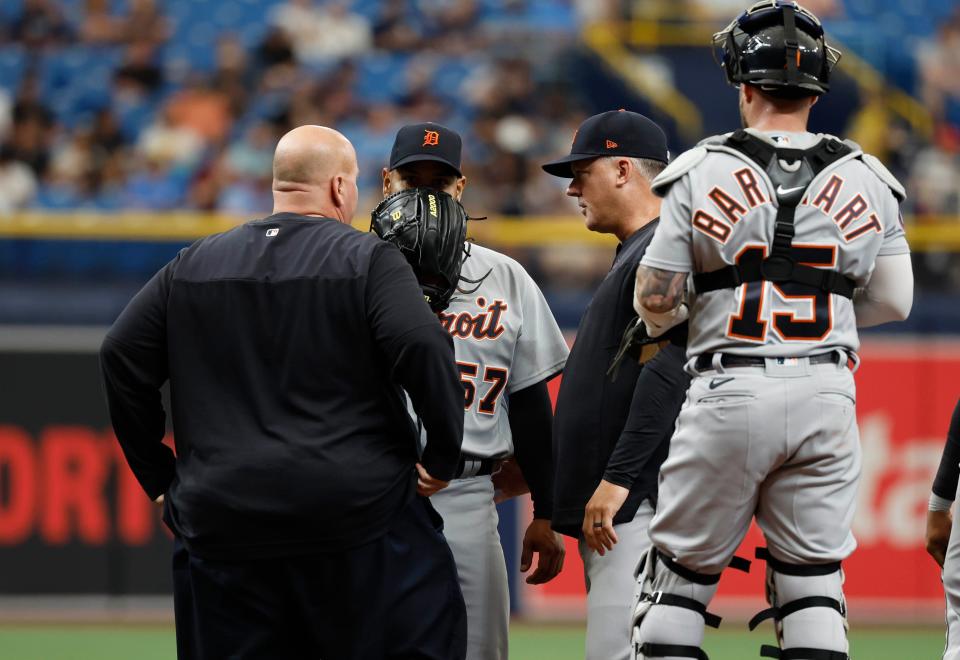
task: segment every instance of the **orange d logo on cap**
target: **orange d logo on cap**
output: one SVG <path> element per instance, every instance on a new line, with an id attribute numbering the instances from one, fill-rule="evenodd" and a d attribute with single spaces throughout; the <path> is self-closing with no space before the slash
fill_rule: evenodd
<path id="1" fill-rule="evenodd" d="M 458 176 L 462 176 L 461 165 L 461 151 L 462 143 L 460 135 L 456 131 L 434 122 L 420 122 L 406 125 L 398 130 L 390 153 L 389 166 L 390 170 L 419 161 L 434 161 L 449 166 Z"/>

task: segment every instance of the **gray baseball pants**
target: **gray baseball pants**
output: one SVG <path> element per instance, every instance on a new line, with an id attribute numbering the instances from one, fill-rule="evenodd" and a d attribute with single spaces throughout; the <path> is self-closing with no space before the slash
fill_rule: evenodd
<path id="1" fill-rule="evenodd" d="M 811 364 L 807 358 L 767 358 L 763 366 L 723 367 L 717 364 L 694 377 L 672 438 L 669 456 L 661 468 L 658 507 L 650 528 L 652 544 L 681 569 L 704 576 L 718 576 L 729 563 L 755 517 L 765 537 L 772 558 L 767 566 L 768 601 L 775 606 L 812 597 L 830 599 L 842 612 L 816 604 L 785 616 L 776 624 L 780 647 L 818 649 L 847 652 L 841 570 L 829 567 L 849 556 L 856 546 L 851 530 L 861 466 L 861 454 L 855 415 L 855 389 L 852 374 L 844 364 L 827 363 Z M 687 608 L 655 603 L 643 618 L 639 630 L 640 644 L 702 646 L 704 619 Z M 664 567 L 654 574 L 652 589 L 686 597 L 708 606 L 717 584 L 693 581 Z M 820 565 L 827 571 L 821 574 L 796 573 L 804 567 Z M 674 654 L 652 654 L 674 660 Z"/>
<path id="2" fill-rule="evenodd" d="M 635 572 L 640 558 L 650 547 L 648 528 L 655 511 L 648 500 L 643 500 L 633 520 L 614 526 L 619 542 L 602 557 L 590 549 L 583 540 L 579 540 L 579 552 L 584 565 L 584 574 L 587 592 L 587 611 L 586 660 L 628 660 L 631 656 L 631 615 L 636 596 Z"/>
<path id="3" fill-rule="evenodd" d="M 453 553 L 467 611 L 467 660 L 506 660 L 508 656 L 509 614 L 509 593 L 505 560 L 498 531 L 498 514 L 493 500 L 494 488 L 489 475 L 452 480 L 448 487 L 431 496 L 431 502 L 444 519 L 444 534 Z"/>
<path id="4" fill-rule="evenodd" d="M 943 569 L 943 582 L 946 600 L 947 641 L 943 660 L 960 660 L 960 524 L 955 520 L 952 527 Z"/>

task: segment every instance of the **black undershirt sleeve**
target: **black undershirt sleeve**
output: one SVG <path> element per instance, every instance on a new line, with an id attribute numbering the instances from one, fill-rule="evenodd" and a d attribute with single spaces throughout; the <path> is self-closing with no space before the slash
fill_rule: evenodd
<path id="1" fill-rule="evenodd" d="M 553 512 L 552 410 L 547 385 L 548 378 L 526 388 L 510 393 L 508 416 L 515 449 L 515 458 L 530 489 L 533 502 L 534 518 L 550 519 Z"/>
<path id="2" fill-rule="evenodd" d="M 668 442 L 691 379 L 683 370 L 685 359 L 685 348 L 670 343 L 644 366 L 637 380 L 628 417 L 617 443 L 608 461 L 603 480 L 630 489 L 643 468 L 663 442 Z"/>
<path id="3" fill-rule="evenodd" d="M 960 476 L 960 401 L 958 401 L 952 416 L 941 461 L 933 485 L 932 490 L 935 495 L 952 501 L 956 498 L 958 483 Z"/>

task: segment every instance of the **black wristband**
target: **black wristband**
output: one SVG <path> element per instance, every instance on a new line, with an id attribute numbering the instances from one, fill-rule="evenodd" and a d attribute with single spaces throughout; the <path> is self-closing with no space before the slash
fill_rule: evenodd
<path id="1" fill-rule="evenodd" d="M 940 464 L 932 488 L 934 494 L 943 498 L 952 500 L 956 498 L 958 483 L 960 476 L 960 401 L 958 401 L 952 416 Z"/>

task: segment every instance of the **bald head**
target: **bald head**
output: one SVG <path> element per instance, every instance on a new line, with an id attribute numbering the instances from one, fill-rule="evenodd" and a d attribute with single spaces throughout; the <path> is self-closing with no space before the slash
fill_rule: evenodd
<path id="1" fill-rule="evenodd" d="M 276 148 L 273 165 L 273 181 L 274 213 L 286 212 L 335 218 L 343 222 L 349 222 L 356 208 L 358 193 L 356 184 L 358 169 L 355 151 L 350 142 L 339 132 L 326 127 L 307 125 L 293 129 L 281 138 Z"/>

